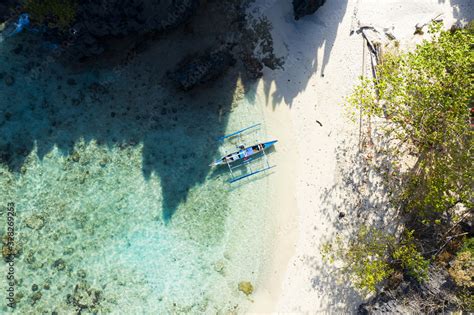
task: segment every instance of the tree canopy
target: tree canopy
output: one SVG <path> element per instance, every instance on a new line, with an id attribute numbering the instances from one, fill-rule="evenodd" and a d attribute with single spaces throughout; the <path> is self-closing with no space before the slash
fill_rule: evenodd
<path id="1" fill-rule="evenodd" d="M 472 197 L 471 190 L 473 182 L 472 162 L 470 156 L 470 149 L 472 145 L 472 129 L 469 122 L 474 98 L 473 78 L 474 52 L 474 32 L 470 29 L 459 29 L 443 32 L 440 24 L 434 24 L 429 28 L 432 35 L 431 41 L 425 41 L 412 52 L 400 54 L 384 54 L 382 63 L 377 67 L 377 79 L 363 81 L 355 90 L 354 94 L 349 99 L 351 104 L 361 109 L 365 115 L 386 118 L 390 124 L 386 131 L 387 135 L 398 140 L 398 144 L 404 144 L 418 159 L 418 163 L 406 176 L 403 192 L 400 196 L 401 202 L 405 205 L 404 210 L 426 216 L 431 216 L 447 210 L 459 203 L 463 203 L 467 207 L 472 207 Z"/>
<path id="2" fill-rule="evenodd" d="M 431 38 L 422 42 L 415 50 L 403 53 L 384 53 L 376 70 L 377 76 L 373 79 L 363 79 L 348 99 L 349 106 L 358 110 L 369 119 L 377 117 L 385 121 L 384 136 L 392 145 L 386 150 L 388 159 L 396 166 L 409 155 L 416 157 L 407 171 L 395 173 L 393 180 L 398 184 L 386 186 L 397 187 L 397 192 L 392 194 L 391 204 L 400 209 L 405 231 L 397 238 L 373 227 L 362 227 L 356 236 L 344 244 L 340 239 L 323 247 L 323 254 L 331 260 L 341 259 L 355 286 L 364 291 L 375 291 L 377 286 L 398 271 L 420 282 L 427 278 L 427 269 L 441 251 L 447 249 L 450 242 L 468 233 L 459 233 L 459 224 L 473 208 L 473 168 L 471 156 L 473 129 L 470 121 L 474 104 L 474 26 L 444 30 L 441 24 L 433 23 L 429 30 Z M 453 273 L 460 269 L 468 254 L 458 255 L 457 269 Z M 457 272 L 460 283 L 467 283 L 461 273 Z"/>

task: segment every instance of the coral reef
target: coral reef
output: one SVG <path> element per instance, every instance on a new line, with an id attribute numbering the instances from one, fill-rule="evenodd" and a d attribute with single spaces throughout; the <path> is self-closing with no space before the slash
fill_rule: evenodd
<path id="1" fill-rule="evenodd" d="M 92 56 L 101 54 L 104 50 L 103 38 L 113 36 L 124 36 L 132 34 L 144 34 L 152 32 L 159 32 L 168 30 L 180 25 L 189 19 L 195 11 L 199 4 L 199 0 L 159 1 L 136 0 L 132 1 L 111 0 L 100 3 L 93 1 L 81 1 L 78 7 L 77 13 L 76 22 L 71 29 L 71 35 L 67 39 L 70 43 L 71 56 Z"/>
<path id="2" fill-rule="evenodd" d="M 9 74 L 6 74 L 3 79 L 4 79 L 4 82 L 6 86 L 12 86 L 14 84 L 15 80 L 13 76 Z"/>
<path id="3" fill-rule="evenodd" d="M 24 8 L 37 23 L 47 25 L 50 29 L 58 28 L 63 31 L 66 31 L 72 25 L 75 20 L 77 11 L 77 3 L 73 0 L 26 0 Z"/>
<path id="4" fill-rule="evenodd" d="M 217 78 L 223 74 L 227 69 L 235 64 L 235 60 L 232 55 L 232 54 L 225 50 L 218 50 L 193 58 L 187 57 L 178 67 L 174 72 L 169 75 L 171 79 L 172 79 L 178 83 L 183 90 L 188 90 L 199 84 L 202 84 Z"/>
<path id="5" fill-rule="evenodd" d="M 273 70 L 279 68 L 283 68 L 283 60 L 275 56 L 273 46 L 273 39 L 271 33 L 272 26 L 266 17 L 260 17 L 259 18 L 248 22 L 248 24 L 242 31 L 242 39 L 240 42 L 241 50 L 240 55 L 248 77 L 252 79 L 257 79 L 263 76 L 263 69 L 264 65 Z"/>
<path id="6" fill-rule="evenodd" d="M 29 216 L 25 221 L 26 226 L 34 230 L 39 230 L 44 226 L 45 222 L 45 221 L 42 215 L 36 214 L 32 214 L 34 215 Z"/>
<path id="7" fill-rule="evenodd" d="M 100 304 L 101 298 L 101 291 L 97 290 L 93 288 L 85 281 L 81 281 L 76 285 L 72 294 L 68 294 L 67 299 L 68 304 L 72 304 L 76 309 L 80 313 L 85 310 L 95 313 L 97 312 Z"/>
<path id="8" fill-rule="evenodd" d="M 6 93 L 0 93 L 0 193 L 18 202 L 16 249 L 3 248 L 4 257 L 15 253 L 17 281 L 16 299 L 18 313 L 150 313 L 162 314 L 185 311 L 189 313 L 224 313 L 228 310 L 244 311 L 250 301 L 228 283 L 237 284 L 244 273 L 253 282 L 257 276 L 264 244 L 258 236 L 264 233 L 265 206 L 260 197 L 267 187 L 265 181 L 250 182 L 247 188 L 250 192 L 242 196 L 238 190 L 230 191 L 222 183 L 225 173 L 210 171 L 207 165 L 219 148 L 211 138 L 260 119 L 261 111 L 248 100 L 249 88 L 240 77 L 240 63 L 232 67 L 232 54 L 239 55 L 236 48 L 202 54 L 214 47 L 228 47 L 227 35 L 239 31 L 240 24 L 233 22 L 242 12 L 238 6 L 230 12 L 227 5 L 236 0 L 208 3 L 210 13 L 200 10 L 185 29 L 158 36 L 138 34 L 147 50 L 135 48 L 135 41 L 124 52 L 141 52 L 112 70 L 111 62 L 93 67 L 65 58 L 62 64 L 46 46 L 45 39 L 55 40 L 61 35 L 25 32 L 0 44 L 0 86 Z M 205 83 L 208 78 L 219 77 L 219 82 L 184 93 L 172 87 L 165 74 L 189 52 L 195 56 L 185 61 L 212 60 L 209 72 L 195 82 Z M 115 43 L 133 41 L 135 32 L 117 34 L 93 32 L 90 49 L 96 40 L 105 45 L 112 36 Z M 72 33 L 72 50 L 84 33 Z M 92 6 L 91 2 L 81 0 L 76 17 L 78 27 L 82 4 Z M 14 78 L 11 86 L 6 85 L 7 76 Z"/>

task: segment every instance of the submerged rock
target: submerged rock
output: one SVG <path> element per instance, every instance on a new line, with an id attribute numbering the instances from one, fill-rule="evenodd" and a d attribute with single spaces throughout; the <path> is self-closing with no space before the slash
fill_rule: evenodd
<path id="1" fill-rule="evenodd" d="M 76 80 L 72 78 L 70 78 L 67 80 L 67 84 L 73 86 L 77 84 Z"/>
<path id="2" fill-rule="evenodd" d="M 263 69 L 264 65 L 273 70 L 277 68 L 283 68 L 283 60 L 275 55 L 273 46 L 274 46 L 271 32 L 272 28 L 271 22 L 265 17 L 258 17 L 260 18 L 250 21 L 243 31 L 239 46 L 241 47 L 240 56 L 249 78 L 252 79 L 257 79 L 263 76 Z"/>
<path id="3" fill-rule="evenodd" d="M 34 292 L 31 296 L 32 303 L 31 304 L 33 305 L 42 298 L 42 293 L 39 291 L 35 291 L 37 292 Z"/>
<path id="4" fill-rule="evenodd" d="M 248 76 L 252 79 L 258 79 L 262 77 L 263 75 L 263 64 L 258 59 L 253 56 L 249 54 L 246 54 L 242 56 L 242 60 L 246 70 Z"/>
<path id="5" fill-rule="evenodd" d="M 179 84 L 182 89 L 189 90 L 197 85 L 205 83 L 217 78 L 223 74 L 227 69 L 235 64 L 235 60 L 231 53 L 223 50 L 217 50 L 205 55 L 200 56 L 190 59 L 188 58 L 182 61 L 180 65 L 173 73 L 169 74 L 170 78 Z"/>
<path id="6" fill-rule="evenodd" d="M 28 252 L 25 259 L 26 263 L 31 264 L 35 263 L 36 262 L 36 258 L 33 253 L 34 252 Z"/>
<path id="7" fill-rule="evenodd" d="M 240 291 L 247 295 L 247 296 L 253 293 L 254 289 L 252 283 L 247 281 L 243 281 L 239 283 L 238 287 L 239 291 Z"/>
<path id="8" fill-rule="evenodd" d="M 214 270 L 219 273 L 223 275 L 224 273 L 225 266 L 225 262 L 223 260 L 219 260 L 214 263 Z"/>
<path id="9" fill-rule="evenodd" d="M 24 296 L 23 292 L 19 292 L 15 294 L 14 299 L 15 304 L 17 304 L 22 300 Z"/>
<path id="10" fill-rule="evenodd" d="M 2 255 L 5 260 L 6 260 L 10 257 L 9 256 L 14 254 L 13 250 L 9 247 L 7 245 L 3 245 L 2 250 Z"/>
<path id="11" fill-rule="evenodd" d="M 86 309 L 90 311 L 95 312 L 95 308 L 99 305 L 101 298 L 101 292 L 90 287 L 89 283 L 82 281 L 75 286 L 73 294 L 68 294 L 67 298 L 67 302 L 75 306 L 80 310 Z"/>
<path id="12" fill-rule="evenodd" d="M 14 50 L 13 48 L 13 53 L 15 54 L 19 54 L 21 53 L 23 49 L 23 45 L 19 44 Z"/>
<path id="13" fill-rule="evenodd" d="M 324 4 L 326 0 L 293 0 L 293 7 L 295 20 L 297 20 L 304 16 L 313 14 L 320 7 Z"/>
<path id="14" fill-rule="evenodd" d="M 53 262 L 52 267 L 57 269 L 60 270 L 64 270 L 66 266 L 66 262 L 62 259 L 60 258 Z"/>
<path id="15" fill-rule="evenodd" d="M 2 0 L 0 4 L 0 24 L 1 24 L 11 17 L 15 7 L 18 5 L 19 5 L 19 1 L 15 0 Z M 1 27 L 0 29 L 1 31 Z"/>
<path id="16" fill-rule="evenodd" d="M 20 242 L 16 240 L 14 242 L 5 234 L 2 239 L 3 244 L 2 251 L 2 255 L 5 261 L 9 261 L 14 257 L 19 257 L 22 252 L 22 248 Z"/>
<path id="17" fill-rule="evenodd" d="M 44 225 L 45 224 L 44 219 L 41 215 L 35 214 L 34 214 L 26 218 L 25 222 L 26 226 L 32 229 L 36 230 L 40 230 Z"/>
<path id="18" fill-rule="evenodd" d="M 133 34 L 143 34 L 152 32 L 163 31 L 174 28 L 182 24 L 192 16 L 199 5 L 200 0 L 166 0 L 158 1 L 136 0 L 125 1 L 119 0 L 109 0 L 104 2 L 98 1 L 79 1 L 75 22 L 70 29 L 68 41 L 71 43 L 70 49 L 71 57 L 88 57 L 98 55 L 104 51 L 103 38 L 109 38 L 113 36 L 121 37 Z"/>
<path id="19" fill-rule="evenodd" d="M 4 77 L 4 81 L 7 86 L 12 86 L 14 84 L 15 80 L 13 76 L 9 74 L 8 74 Z"/>
<path id="20" fill-rule="evenodd" d="M 82 269 L 79 269 L 77 273 L 78 277 L 83 278 L 87 277 L 86 276 L 86 272 Z"/>
<path id="21" fill-rule="evenodd" d="M 70 159 L 74 162 L 79 162 L 80 158 L 80 156 L 78 152 L 76 151 L 74 151 L 70 157 Z"/>

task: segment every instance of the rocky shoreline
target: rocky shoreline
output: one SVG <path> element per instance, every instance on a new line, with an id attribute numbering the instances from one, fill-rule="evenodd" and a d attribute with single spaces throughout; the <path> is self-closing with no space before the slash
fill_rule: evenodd
<path id="1" fill-rule="evenodd" d="M 41 34 L 45 42 L 49 42 L 54 49 L 60 51 L 60 56 L 68 63 L 85 62 L 110 52 L 114 43 L 121 39 L 134 42 L 134 51 L 146 41 L 155 40 L 178 28 L 183 28 L 185 32 L 192 32 L 189 28 L 190 21 L 198 10 L 207 10 L 214 5 L 216 1 L 199 0 L 161 1 L 157 2 L 142 0 L 129 1 L 113 0 L 99 3 L 95 1 L 83 1 L 76 5 L 73 1 L 65 2 L 75 14 L 68 27 L 59 26 L 60 17 L 48 16 L 40 19 L 39 13 L 34 11 L 30 14 L 32 27 Z M 263 20 L 250 22 L 246 20 L 245 9 L 253 0 L 223 1 L 227 7 L 228 15 L 224 19 L 229 20 L 227 38 L 223 40 L 221 46 L 182 61 L 171 77 L 186 91 L 198 83 L 202 83 L 219 77 L 230 66 L 234 64 L 234 58 L 241 61 L 250 79 L 260 78 L 264 66 L 274 69 L 282 66 L 282 62 L 274 54 L 269 30 L 271 26 L 268 22 Z M 17 22 L 19 13 L 28 13 L 28 8 L 20 5 L 18 1 L 10 0 L 0 6 L 0 23 L 4 28 Z M 325 1 L 309 1 L 293 0 L 293 6 L 295 19 L 314 13 Z M 259 41 L 262 47 L 257 47 Z"/>

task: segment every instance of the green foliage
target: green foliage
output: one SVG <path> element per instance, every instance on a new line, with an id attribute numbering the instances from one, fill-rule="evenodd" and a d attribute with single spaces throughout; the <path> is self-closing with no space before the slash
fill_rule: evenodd
<path id="1" fill-rule="evenodd" d="M 472 290 L 464 288 L 461 288 L 457 296 L 460 298 L 462 305 L 462 309 L 465 310 L 470 314 L 474 311 L 474 296 Z"/>
<path id="2" fill-rule="evenodd" d="M 336 238 L 333 243 L 324 243 L 321 250 L 324 259 L 332 263 L 338 260 L 342 260 L 343 264 L 343 273 L 349 277 L 354 286 L 362 291 L 375 292 L 377 284 L 388 278 L 393 271 L 387 262 L 387 255 L 388 249 L 394 241 L 392 237 L 387 235 L 376 229 L 372 228 L 368 228 L 364 226 L 359 231 L 356 238 L 348 243 L 350 244 L 344 244 L 340 238 Z"/>
<path id="3" fill-rule="evenodd" d="M 459 252 L 461 253 L 464 252 L 469 252 L 474 258 L 474 237 L 470 237 L 465 240 L 462 247 Z"/>
<path id="4" fill-rule="evenodd" d="M 359 232 L 356 239 L 352 240 L 348 245 L 344 245 L 338 238 L 334 243 L 327 243 L 323 245 L 322 250 L 323 258 L 331 263 L 341 259 L 344 265 L 342 269 L 343 274 L 348 276 L 353 285 L 362 292 L 375 292 L 378 284 L 389 277 L 393 271 L 387 262 L 386 257 L 389 240 L 378 229 L 369 229 L 362 227 Z"/>
<path id="5" fill-rule="evenodd" d="M 470 108 L 474 106 L 474 22 L 466 28 L 449 31 L 441 31 L 441 24 L 430 25 L 431 40 L 422 42 L 413 52 L 398 54 L 384 54 L 383 61 L 377 68 L 377 79 L 363 79 L 347 100 L 352 107 L 368 117 L 375 116 L 386 119 L 388 126 L 385 130 L 387 139 L 395 140 L 396 145 L 387 151 L 389 159 L 395 164 L 407 156 L 402 152 L 409 152 L 417 158 L 413 167 L 394 180 L 395 186 L 400 188 L 392 202 L 402 207 L 411 220 L 410 224 L 432 232 L 442 230 L 448 218 L 455 221 L 458 216 L 453 209 L 456 204 L 461 203 L 468 209 L 473 207 L 472 189 L 474 173 L 470 151 L 473 146 L 473 132 L 469 122 Z M 422 282 L 427 276 L 429 262 L 418 249 L 417 243 L 420 231 L 405 231 L 398 242 L 393 238 L 373 229 L 363 228 L 356 239 L 345 246 L 327 246 L 335 258 L 342 259 L 356 287 L 371 291 L 395 270 L 400 270 Z M 450 272 L 465 288 L 467 283 L 472 284 L 472 262 L 474 243 L 471 238 L 466 241 Z M 431 236 L 433 244 L 445 243 Z"/>
<path id="6" fill-rule="evenodd" d="M 458 202 L 463 202 L 467 207 L 471 206 L 473 180 L 472 163 L 469 150 L 472 146 L 472 131 L 469 124 L 469 109 L 474 98 L 474 87 L 472 81 L 474 58 L 473 50 L 474 44 L 474 31 L 464 29 L 453 31 L 440 31 L 440 25 L 431 25 L 432 41 L 425 41 L 413 52 L 397 55 L 384 54 L 383 63 L 377 67 L 378 80 L 363 80 L 349 99 L 349 103 L 362 110 L 365 115 L 384 117 L 391 123 L 390 136 L 410 146 L 410 150 L 418 156 L 418 162 L 412 172 L 408 174 L 400 202 L 405 205 L 405 209 L 410 212 L 416 212 L 423 216 L 439 213 L 451 207 Z"/>
<path id="7" fill-rule="evenodd" d="M 61 30 L 66 30 L 75 20 L 77 9 L 77 3 L 73 0 L 25 0 L 24 6 L 26 11 L 30 13 L 32 19 L 41 24 L 46 24 L 52 28 L 58 28 Z"/>
<path id="8" fill-rule="evenodd" d="M 371 292 L 375 292 L 376 286 L 381 282 L 389 277 L 393 273 L 393 269 L 387 264 L 387 262 L 381 259 L 370 261 L 365 261 L 361 265 L 362 269 L 357 269 L 355 273 L 355 286 L 360 289 L 367 290 Z"/>
<path id="9" fill-rule="evenodd" d="M 343 262 L 342 273 L 348 276 L 354 286 L 362 292 L 375 292 L 377 285 L 387 279 L 398 269 L 406 272 L 419 281 L 423 281 L 426 278 L 429 261 L 425 260 L 417 249 L 413 236 L 413 231 L 405 233 L 399 241 L 392 235 L 375 228 L 363 226 L 359 230 L 357 236 L 347 244 L 344 244 L 340 238 L 336 238 L 335 242 L 323 244 L 321 251 L 323 255 L 323 259 L 332 263 L 339 260 Z"/>
<path id="10" fill-rule="evenodd" d="M 399 245 L 395 250 L 392 255 L 394 259 L 398 260 L 403 268 L 407 271 L 409 275 L 415 278 L 419 281 L 426 280 L 427 276 L 427 272 L 429 265 L 429 261 L 424 259 L 416 247 L 413 236 L 413 231 L 405 232 L 405 236 Z"/>

